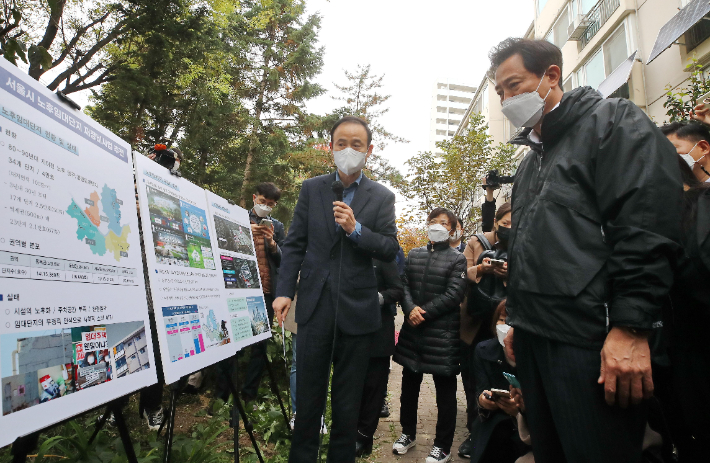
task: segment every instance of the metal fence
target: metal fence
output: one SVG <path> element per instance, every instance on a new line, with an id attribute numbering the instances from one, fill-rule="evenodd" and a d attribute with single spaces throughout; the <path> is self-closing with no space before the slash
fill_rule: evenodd
<path id="1" fill-rule="evenodd" d="M 589 22 L 589 25 L 584 32 L 580 40 L 582 49 L 586 46 L 617 9 L 620 5 L 620 0 L 601 0 L 590 10 L 586 17 Z"/>

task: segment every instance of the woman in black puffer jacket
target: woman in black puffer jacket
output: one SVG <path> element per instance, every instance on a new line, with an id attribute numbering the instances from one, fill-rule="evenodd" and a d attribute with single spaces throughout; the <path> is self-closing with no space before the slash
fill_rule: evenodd
<path id="1" fill-rule="evenodd" d="M 400 455 L 406 453 L 415 443 L 419 390 L 424 373 L 432 374 L 436 389 L 438 414 L 434 446 L 426 462 L 431 463 L 449 461 L 455 426 L 457 407 L 456 396 L 456 376 L 459 372 L 460 348 L 459 339 L 460 305 L 465 295 L 467 259 L 449 245 L 448 238 L 456 229 L 457 219 L 453 213 L 443 208 L 436 208 L 429 215 L 428 219 L 430 243 L 425 247 L 411 250 L 406 260 L 403 309 L 407 320 L 402 328 L 394 357 L 395 361 L 403 366 L 400 421 L 403 433 L 393 446 L 393 452 Z"/>

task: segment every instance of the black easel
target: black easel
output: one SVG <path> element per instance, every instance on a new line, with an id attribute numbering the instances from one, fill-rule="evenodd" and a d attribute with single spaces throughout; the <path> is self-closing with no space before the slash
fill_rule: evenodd
<path id="1" fill-rule="evenodd" d="M 232 379 L 231 372 L 223 364 L 218 364 L 223 370 L 223 375 L 226 379 L 230 390 L 234 399 L 234 405 L 238 411 L 244 423 L 245 430 L 247 431 L 260 463 L 264 463 L 262 455 L 260 451 L 255 437 L 253 433 L 253 426 L 248 417 L 239 397 L 238 391 Z M 232 422 L 234 427 L 235 458 L 235 462 L 239 462 L 238 449 L 238 439 L 239 423 L 236 414 L 233 409 L 232 417 L 233 416 Z M 238 372 L 238 367 L 234 370 Z"/>
<path id="2" fill-rule="evenodd" d="M 167 424 L 165 437 L 163 459 L 164 463 L 168 463 L 170 460 L 174 431 L 175 411 L 178 397 L 183 378 L 182 378 L 169 385 L 170 393 L 170 399 L 167 419 L 164 419 L 160 427 L 157 432 L 159 436 L 163 428 Z"/>
<path id="3" fill-rule="evenodd" d="M 124 397 L 110 401 L 103 415 L 97 423 L 91 437 L 88 442 L 92 443 L 107 421 L 110 414 L 113 413 L 122 443 L 129 463 L 138 463 L 137 457 L 122 412 L 122 408 L 125 402 Z M 25 436 L 18 437 L 12 444 L 11 453 L 13 456 L 13 463 L 24 463 L 28 455 L 37 448 L 40 432 L 40 430 Z M 72 419 L 76 419 L 78 416 L 73 417 L 60 422 L 50 427 L 58 426 Z M 85 412 L 84 414 L 92 412 L 96 409 L 92 409 Z"/>
<path id="4" fill-rule="evenodd" d="M 290 419 L 288 415 L 283 402 L 279 391 L 277 385 L 271 363 L 265 349 L 264 353 L 264 357 L 268 374 L 270 379 L 270 384 L 272 391 L 276 396 L 282 412 L 286 425 L 287 429 L 291 432 Z"/>

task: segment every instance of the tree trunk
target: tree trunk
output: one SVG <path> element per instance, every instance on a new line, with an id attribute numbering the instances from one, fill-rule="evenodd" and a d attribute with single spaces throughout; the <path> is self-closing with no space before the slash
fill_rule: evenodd
<path id="1" fill-rule="evenodd" d="M 246 206 L 247 189 L 251 180 L 253 159 L 258 137 L 258 132 L 260 125 L 260 119 L 263 108 L 267 82 L 268 72 L 268 58 L 265 57 L 264 66 L 262 73 L 262 78 L 260 92 L 255 105 L 255 114 L 251 132 L 244 173 L 242 186 L 240 194 L 240 207 L 245 208 Z"/>
<path id="2" fill-rule="evenodd" d="M 42 39 L 36 46 L 49 50 L 56 37 L 59 27 L 59 22 L 63 14 L 63 11 L 66 4 L 66 0 L 57 0 L 56 3 L 50 2 L 49 3 L 51 9 L 49 21 L 45 30 L 45 33 Z M 31 60 L 29 72 L 29 75 L 37 81 L 40 77 L 44 72 L 39 61 Z"/>

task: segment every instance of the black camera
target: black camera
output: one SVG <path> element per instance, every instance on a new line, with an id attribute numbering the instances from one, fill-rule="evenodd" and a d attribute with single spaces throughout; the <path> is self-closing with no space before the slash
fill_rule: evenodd
<path id="1" fill-rule="evenodd" d="M 499 175 L 499 171 L 496 169 L 489 171 L 486 177 L 485 182 L 482 186 L 484 190 L 488 187 L 491 187 L 495 189 L 499 188 L 503 184 L 510 184 L 514 182 L 514 176 L 503 176 Z"/>

